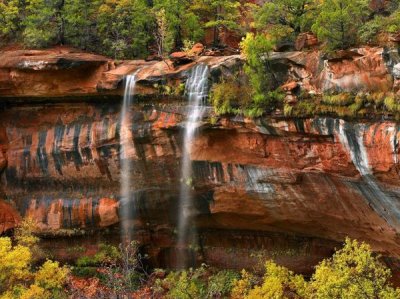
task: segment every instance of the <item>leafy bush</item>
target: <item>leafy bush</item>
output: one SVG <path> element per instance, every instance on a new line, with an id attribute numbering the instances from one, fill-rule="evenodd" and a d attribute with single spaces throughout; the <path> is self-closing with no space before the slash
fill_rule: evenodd
<path id="1" fill-rule="evenodd" d="M 101 244 L 100 243 L 98 252 L 93 256 L 83 256 L 79 258 L 76 262 L 77 267 L 84 267 L 99 266 L 106 263 L 114 263 L 119 259 L 121 258 L 121 253 L 117 247 L 110 245 L 105 244 Z"/>
<path id="2" fill-rule="evenodd" d="M 378 40 L 377 39 L 381 33 L 396 33 L 400 31 L 400 9 L 396 9 L 392 14 L 384 16 L 379 15 L 365 23 L 364 25 L 360 27 L 359 31 L 360 41 L 366 43 L 373 44 L 377 44 Z"/>
<path id="3" fill-rule="evenodd" d="M 393 96 L 387 96 L 384 101 L 385 107 L 389 110 L 387 111 L 393 112 L 395 113 L 400 112 L 400 103 L 397 98 L 396 98 Z"/>
<path id="4" fill-rule="evenodd" d="M 228 298 L 235 283 L 235 281 L 239 280 L 240 276 L 237 272 L 230 270 L 226 270 L 218 271 L 203 264 L 200 268 L 194 269 L 191 268 L 187 270 L 169 273 L 165 279 L 157 279 L 153 288 L 156 295 L 161 297 L 164 295 L 168 298 L 179 298 L 186 299 L 194 298 L 198 299 L 211 298 Z"/>
<path id="5" fill-rule="evenodd" d="M 268 261 L 265 266 L 265 274 L 261 283 L 249 289 L 252 285 L 251 278 L 246 272 L 243 272 L 242 279 L 235 282 L 231 295 L 234 298 L 245 298 L 249 299 L 268 298 L 363 298 L 400 298 L 400 289 L 393 288 L 390 282 L 391 272 L 387 267 L 380 262 L 380 257 L 374 254 L 369 245 L 353 240 L 347 238 L 343 248 L 337 251 L 332 258 L 324 260 L 318 265 L 310 281 L 306 281 L 303 276 L 295 274 L 284 267 L 278 265 L 271 261 Z"/>
<path id="6" fill-rule="evenodd" d="M 256 285 L 257 281 L 257 280 L 256 276 L 246 271 L 247 270 L 242 270 L 240 279 L 234 279 L 231 294 L 232 299 L 241 299 L 246 297 L 252 288 Z"/>
<path id="7" fill-rule="evenodd" d="M 143 263 L 145 256 L 140 255 L 137 241 L 125 245 L 121 243 L 117 253 L 113 247 L 102 248 L 110 253 L 104 260 L 106 263 L 103 268 L 102 279 L 104 283 L 111 292 L 107 295 L 114 297 L 127 296 L 133 291 L 138 289 L 144 282 L 148 276 L 145 270 Z M 118 259 L 112 259 L 114 258 L 118 256 Z"/>
<path id="8" fill-rule="evenodd" d="M 177 298 L 186 299 L 197 299 L 205 298 L 206 294 L 206 287 L 205 283 L 201 279 L 201 270 L 196 270 L 190 269 L 187 271 L 183 271 L 180 273 L 175 273 L 173 272 L 169 274 L 166 280 L 170 284 L 170 288 L 168 292 L 166 297 L 173 299 Z"/>
<path id="9" fill-rule="evenodd" d="M 252 101 L 251 96 L 251 89 L 247 86 L 241 83 L 236 79 L 232 79 L 230 80 L 226 80 L 219 83 L 213 85 L 210 96 L 210 101 L 214 108 L 214 110 L 218 115 L 229 114 L 234 113 L 235 115 L 250 105 Z"/>
<path id="10" fill-rule="evenodd" d="M 241 276 L 237 272 L 230 270 L 224 270 L 219 272 L 209 277 L 208 281 L 207 294 L 207 298 L 222 298 L 228 296 L 231 292 L 234 286 L 234 282 Z"/>
<path id="11" fill-rule="evenodd" d="M 0 298 L 4 299 L 9 298 L 59 298 L 63 293 L 63 287 L 66 282 L 69 271 L 66 267 L 60 267 L 58 262 L 47 261 L 35 272 L 32 268 L 32 255 L 28 247 L 20 245 L 13 246 L 10 238 L 0 238 Z"/>
<path id="12" fill-rule="evenodd" d="M 219 115 L 228 114 L 234 112 L 233 104 L 237 102 L 240 91 L 240 86 L 231 81 L 232 82 L 228 82 L 224 81 L 213 85 L 210 96 L 210 101 L 214 108 L 214 111 Z"/>
<path id="13" fill-rule="evenodd" d="M 354 103 L 354 96 L 348 93 L 339 93 L 341 94 L 331 95 L 323 95 L 322 100 L 322 102 L 329 105 L 342 106 L 347 106 L 353 103 Z"/>
<path id="14" fill-rule="evenodd" d="M 336 252 L 331 259 L 323 260 L 316 268 L 316 270 L 309 284 L 309 292 L 317 298 L 400 298 L 400 289 L 395 290 L 389 281 L 391 275 L 391 271 L 379 261 L 379 257 L 373 254 L 369 245 L 354 240 L 346 239 L 344 247 Z"/>
<path id="15" fill-rule="evenodd" d="M 292 293 L 297 295 L 297 297 L 305 297 L 306 293 L 307 283 L 301 275 L 296 275 L 284 267 L 276 265 L 273 261 L 267 261 L 265 267 L 265 273 L 262 285 L 256 287 L 249 291 L 247 298 L 285 298 L 287 293 Z"/>
<path id="16" fill-rule="evenodd" d="M 361 42 L 363 43 L 372 44 L 376 44 L 378 35 L 382 30 L 382 28 L 384 20 L 383 18 L 379 16 L 369 21 L 362 25 L 358 31 L 359 37 Z"/>

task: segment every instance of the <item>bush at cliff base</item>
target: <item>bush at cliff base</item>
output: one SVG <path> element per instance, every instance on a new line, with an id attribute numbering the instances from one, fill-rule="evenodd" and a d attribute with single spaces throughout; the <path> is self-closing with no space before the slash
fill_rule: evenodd
<path id="1" fill-rule="evenodd" d="M 68 274 L 68 269 L 64 267 L 60 267 L 58 263 L 48 260 L 35 271 L 32 265 L 33 258 L 30 248 L 22 245 L 15 245 L 14 247 L 10 238 L 0 238 L 0 299 L 14 299 L 19 298 L 24 299 L 39 298 L 43 299 L 52 298 L 65 298 L 63 291 L 63 287 L 66 281 Z"/>
<path id="2" fill-rule="evenodd" d="M 315 272 L 310 280 L 306 281 L 303 276 L 295 274 L 284 267 L 276 265 L 273 261 L 268 261 L 265 266 L 265 274 L 261 284 L 255 285 L 247 272 L 242 272 L 242 278 L 235 282 L 232 292 L 232 298 L 239 298 L 253 299 L 266 298 L 394 298 L 400 298 L 400 289 L 396 289 L 390 284 L 391 272 L 387 267 L 380 262 L 380 257 L 373 254 L 369 245 L 364 243 L 360 243 L 355 240 L 346 239 L 344 247 L 336 252 L 331 259 L 327 259 L 321 262 L 316 268 Z"/>

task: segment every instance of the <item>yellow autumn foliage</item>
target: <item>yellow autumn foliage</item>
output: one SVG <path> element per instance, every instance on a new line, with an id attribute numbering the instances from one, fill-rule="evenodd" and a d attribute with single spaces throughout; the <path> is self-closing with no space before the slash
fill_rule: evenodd
<path id="1" fill-rule="evenodd" d="M 63 291 L 63 287 L 66 281 L 69 271 L 66 267 L 62 267 L 56 262 L 48 260 L 36 272 L 32 268 L 32 254 L 30 248 L 22 245 L 13 245 L 10 238 L 5 237 L 0 239 L 0 299 L 40 299 L 55 298 L 56 293 L 58 299 Z M 24 239 L 25 240 L 34 240 L 30 238 Z"/>

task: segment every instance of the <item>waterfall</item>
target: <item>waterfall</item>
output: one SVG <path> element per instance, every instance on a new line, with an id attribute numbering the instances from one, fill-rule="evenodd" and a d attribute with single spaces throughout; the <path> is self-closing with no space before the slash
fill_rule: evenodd
<path id="1" fill-rule="evenodd" d="M 133 217 L 132 213 L 131 204 L 133 201 L 131 173 L 132 169 L 132 157 L 135 153 L 135 150 L 133 142 L 131 116 L 130 109 L 133 99 L 136 82 L 136 72 L 135 74 L 129 75 L 125 78 L 125 91 L 120 116 L 121 121 L 120 126 L 120 166 L 121 170 L 120 181 L 120 194 L 121 198 L 120 203 L 121 230 L 122 240 L 129 242 L 131 241 L 133 231 L 130 222 Z"/>
<path id="2" fill-rule="evenodd" d="M 201 120 L 205 110 L 204 103 L 207 97 L 208 91 L 208 77 L 209 71 L 208 66 L 200 64 L 194 67 L 186 83 L 186 88 L 185 93 L 188 99 L 188 118 L 184 130 L 183 146 L 182 151 L 180 192 L 179 205 L 178 234 L 178 249 L 183 247 L 189 242 L 189 237 L 194 237 L 189 235 L 189 219 L 192 213 L 190 211 L 194 209 L 192 196 L 191 192 L 192 188 L 192 167 L 190 155 L 191 146 L 196 133 L 197 124 Z M 185 267 L 186 261 L 182 251 L 179 258 L 178 256 L 178 267 Z"/>

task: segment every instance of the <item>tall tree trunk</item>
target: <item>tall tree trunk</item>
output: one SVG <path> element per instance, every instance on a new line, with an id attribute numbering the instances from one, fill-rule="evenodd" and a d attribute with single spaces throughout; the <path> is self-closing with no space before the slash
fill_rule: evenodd
<path id="1" fill-rule="evenodd" d="M 61 0 L 58 4 L 56 8 L 57 10 L 56 15 L 57 13 L 57 18 L 60 20 L 58 36 L 58 43 L 64 45 L 65 43 L 65 22 L 63 14 L 63 10 L 65 2 L 64 0 Z"/>
<path id="2" fill-rule="evenodd" d="M 219 26 L 217 25 L 215 26 L 214 27 L 214 36 L 213 45 L 216 46 L 214 47 L 219 46 Z M 220 19 L 221 7 L 218 5 L 216 9 L 215 21 L 218 22 Z"/>

